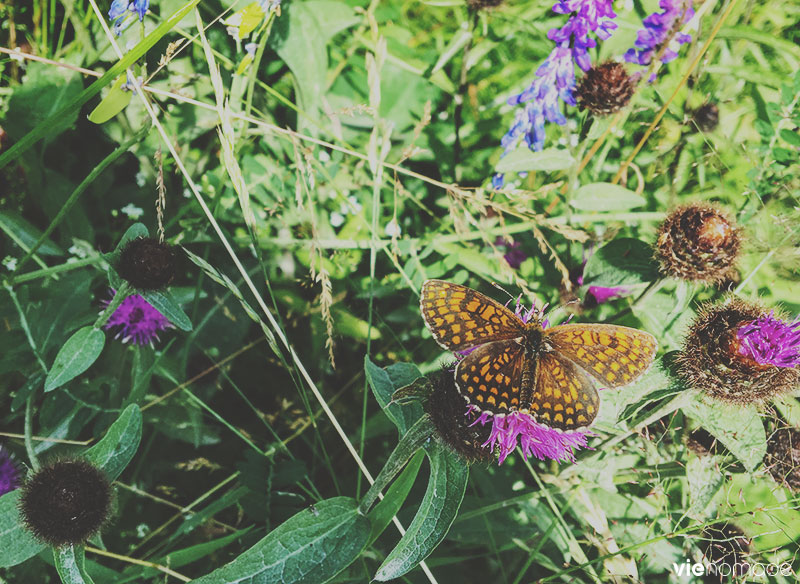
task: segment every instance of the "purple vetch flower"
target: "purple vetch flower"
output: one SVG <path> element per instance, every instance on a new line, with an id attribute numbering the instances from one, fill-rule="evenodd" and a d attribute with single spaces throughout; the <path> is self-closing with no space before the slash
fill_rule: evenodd
<path id="1" fill-rule="evenodd" d="M 542 460 L 550 459 L 562 462 L 575 460 L 573 450 L 587 447 L 587 439 L 594 434 L 586 430 L 564 432 L 539 423 L 530 415 L 522 412 L 513 412 L 503 416 L 483 412 L 478 415 L 472 425 L 478 424 L 485 425 L 491 422 L 492 426 L 490 437 L 483 446 L 498 452 L 500 465 L 512 453 L 519 443 L 523 457 L 527 460 L 530 455 Z M 467 415 L 475 415 L 471 410 Z"/>
<path id="2" fill-rule="evenodd" d="M 680 25 L 689 21 L 695 13 L 690 0 L 660 0 L 659 5 L 662 11 L 650 15 L 643 20 L 644 28 L 639 30 L 634 47 L 628 50 L 625 55 L 626 61 L 644 66 L 649 65 L 655 56 L 665 64 L 675 59 L 679 54 L 668 45 L 673 39 L 679 46 L 691 41 L 691 35 L 678 32 Z M 657 53 L 661 50 L 661 55 Z"/>
<path id="3" fill-rule="evenodd" d="M 498 237 L 495 241 L 495 246 L 501 247 L 505 248 L 504 258 L 511 268 L 518 270 L 521 264 L 528 256 L 521 248 L 521 244 L 517 241 L 513 241 L 509 243 L 502 237 Z"/>
<path id="4" fill-rule="evenodd" d="M 122 338 L 122 343 L 132 342 L 139 345 L 152 344 L 153 340 L 158 340 L 158 333 L 167 329 L 174 328 L 167 318 L 145 300 L 141 295 L 133 294 L 126 298 L 114 312 L 104 326 L 106 330 L 116 328 L 118 332 L 115 338 Z M 108 305 L 110 301 L 104 301 L 104 306 Z"/>
<path id="5" fill-rule="evenodd" d="M 113 0 L 108 15 L 110 20 L 114 20 L 113 28 L 116 35 L 120 36 L 127 25 L 124 24 L 129 21 L 128 17 L 133 14 L 138 14 L 139 20 L 143 21 L 145 15 L 149 7 L 149 0 Z"/>
<path id="6" fill-rule="evenodd" d="M 557 44 L 547 58 L 537 69 L 532 84 L 521 93 L 508 99 L 508 105 L 524 105 L 516 114 L 509 130 L 501 140 L 504 156 L 516 148 L 523 139 L 529 148 L 538 151 L 543 150 L 545 139 L 545 121 L 562 125 L 566 124 L 566 118 L 561 111 L 560 102 L 573 106 L 577 105 L 573 93 L 575 86 L 575 64 L 586 72 L 592 64 L 587 50 L 596 47 L 596 41 L 590 34 L 605 41 L 617 26 L 612 20 L 616 15 L 612 9 L 612 0 L 559 0 L 553 7 L 553 12 L 571 15 L 563 27 L 550 29 L 547 36 Z M 504 182 L 502 174 L 493 176 L 492 185 L 495 189 L 502 188 Z"/>
<path id="7" fill-rule="evenodd" d="M 622 297 L 630 293 L 630 289 L 623 286 L 610 287 L 596 286 L 589 286 L 585 297 L 592 296 L 598 305 L 614 299 Z M 588 255 L 586 246 L 584 245 L 582 265 L 580 270 L 580 274 L 575 281 L 579 287 L 584 285 L 584 270 L 589 258 L 594 252 L 594 244 L 590 243 L 588 249 Z M 586 302 L 586 297 L 583 301 Z"/>
<path id="8" fill-rule="evenodd" d="M 773 311 L 769 315 L 762 316 L 740 327 L 737 331 L 737 336 L 740 342 L 739 347 L 739 353 L 756 361 L 761 364 L 768 364 L 784 368 L 790 368 L 800 366 L 800 317 L 789 323 L 775 317 Z"/>
<path id="9" fill-rule="evenodd" d="M 0 445 L 0 496 L 5 494 L 18 488 L 20 483 L 19 478 L 19 470 L 9 453 Z"/>

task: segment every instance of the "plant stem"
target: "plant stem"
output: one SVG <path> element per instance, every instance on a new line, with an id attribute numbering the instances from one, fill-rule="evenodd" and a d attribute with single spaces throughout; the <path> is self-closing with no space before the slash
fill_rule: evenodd
<path id="1" fill-rule="evenodd" d="M 106 308 L 100 315 L 93 325 L 94 329 L 100 329 L 108 320 L 114 312 L 128 296 L 133 295 L 133 290 L 127 282 L 123 282 Z"/>

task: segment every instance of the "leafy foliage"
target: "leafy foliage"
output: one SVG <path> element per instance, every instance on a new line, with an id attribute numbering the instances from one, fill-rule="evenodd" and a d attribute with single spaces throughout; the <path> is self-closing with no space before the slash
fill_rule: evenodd
<path id="1" fill-rule="evenodd" d="M 256 2 L 151 0 L 142 23 L 136 16 L 118 38 L 101 23 L 111 4 L 23 3 L 0 4 L 0 91 L 0 312 L 0 431 L 23 476 L 49 458 L 81 457 L 98 466 L 115 482 L 115 517 L 110 528 L 84 546 L 48 550 L 24 528 L 18 510 L 19 490 L 0 495 L 0 581 L 55 583 L 195 581 L 200 582 L 568 582 L 667 581 L 679 565 L 701 560 L 706 527 L 732 521 L 752 540 L 750 561 L 800 568 L 798 497 L 769 474 L 768 439 L 778 426 L 800 424 L 797 390 L 772 403 L 722 404 L 699 392 L 676 373 L 675 356 L 700 303 L 733 293 L 795 317 L 800 311 L 800 73 L 796 10 L 776 3 L 694 3 L 696 14 L 667 31 L 683 35 L 645 67 L 626 62 L 636 90 L 628 107 L 601 119 L 560 99 L 548 116 L 545 146 L 538 152 L 523 145 L 506 153 L 500 141 L 524 109 L 507 101 L 526 89 L 555 46 L 547 30 L 562 28 L 576 5 L 606 0 L 548 2 L 369 3 L 346 0 L 260 0 Z M 590 446 L 570 465 L 511 456 L 503 465 L 467 465 L 433 436 L 423 406 L 427 375 L 456 360 L 433 341 L 419 314 L 419 289 L 429 277 L 465 284 L 506 302 L 495 282 L 526 305 L 551 303 L 548 321 L 606 322 L 645 329 L 659 341 L 659 357 L 649 372 L 627 387 L 604 391 Z M 669 211 L 688 202 L 714 202 L 743 228 L 743 254 L 719 287 L 666 278 L 652 256 L 658 225 Z M 124 343 L 102 327 L 131 290 L 114 270 L 124 242 L 148 235 L 178 246 L 181 255 L 171 287 L 141 295 L 174 326 L 142 345 Z M 647 15 L 662 9 L 657 0 L 613 4 L 618 27 L 585 55 L 593 64 L 624 59 Z"/>

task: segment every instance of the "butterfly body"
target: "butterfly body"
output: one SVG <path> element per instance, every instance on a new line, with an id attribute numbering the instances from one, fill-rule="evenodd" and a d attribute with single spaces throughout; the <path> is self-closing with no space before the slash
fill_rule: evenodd
<path id="1" fill-rule="evenodd" d="M 633 381 L 649 367 L 656 350 L 656 341 L 649 333 L 626 327 L 600 324 L 566 324 L 545 329 L 537 318 L 526 323 L 508 308 L 471 288 L 439 280 L 428 280 L 423 285 L 420 301 L 421 314 L 437 342 L 446 349 L 466 353 L 455 369 L 456 386 L 467 402 L 481 411 L 500 416 L 516 412 L 529 413 L 542 423 L 560 430 L 571 431 L 591 424 L 598 412 L 599 398 L 595 380 L 607 387 L 616 387 Z"/>

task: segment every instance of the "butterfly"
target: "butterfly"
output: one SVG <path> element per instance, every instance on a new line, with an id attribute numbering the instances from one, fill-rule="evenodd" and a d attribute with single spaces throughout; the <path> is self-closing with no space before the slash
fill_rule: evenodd
<path id="1" fill-rule="evenodd" d="M 455 366 L 456 387 L 468 403 L 481 411 L 500 416 L 516 412 L 529 413 L 539 422 L 562 431 L 570 431 L 589 426 L 597 415 L 600 401 L 595 381 L 606 387 L 618 387 L 632 382 L 649 368 L 657 348 L 657 341 L 650 333 L 627 327 L 603 324 L 565 324 L 544 329 L 539 318 L 524 323 L 513 311 L 485 295 L 468 287 L 440 280 L 428 280 L 423 284 L 420 299 L 420 309 L 426 325 L 441 346 L 452 351 L 472 350 Z"/>

